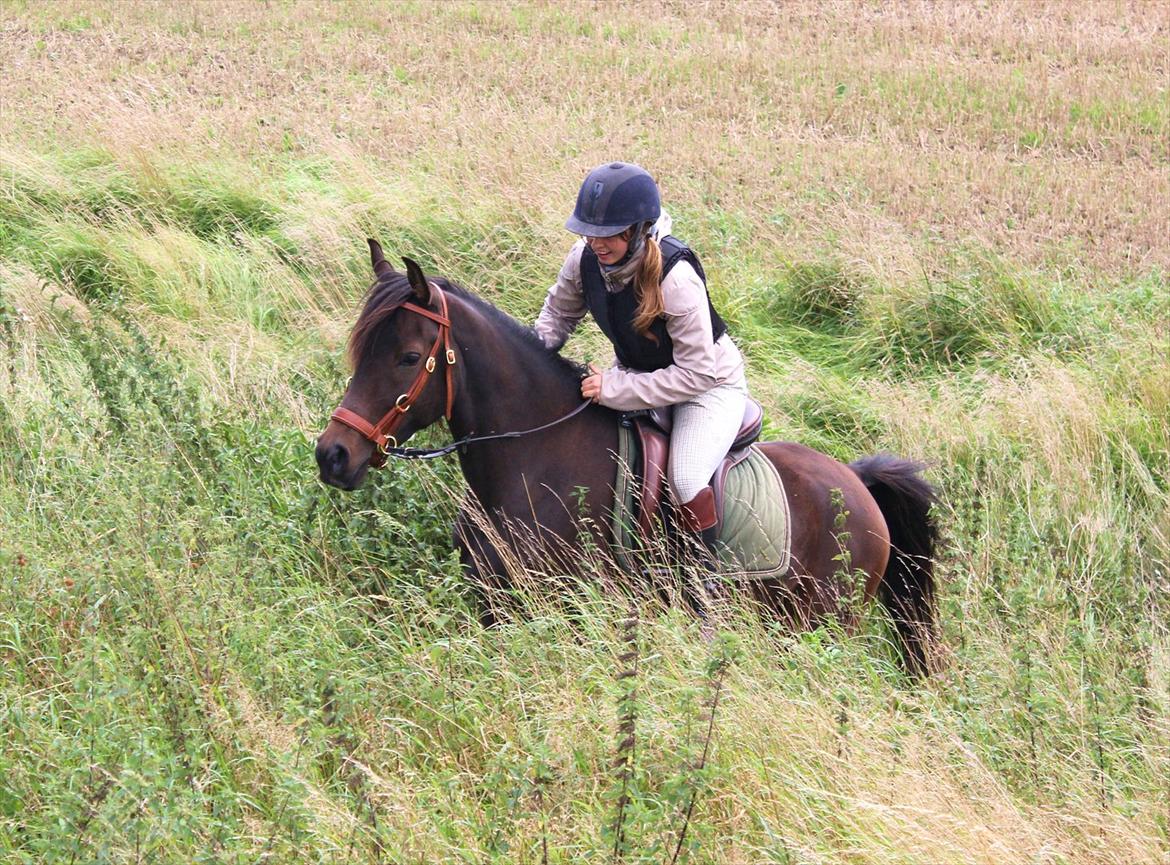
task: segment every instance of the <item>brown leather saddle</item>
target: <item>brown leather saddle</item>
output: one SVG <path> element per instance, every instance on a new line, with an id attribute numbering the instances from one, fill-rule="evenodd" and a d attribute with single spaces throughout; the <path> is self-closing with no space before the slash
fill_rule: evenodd
<path id="1" fill-rule="evenodd" d="M 664 507 L 672 414 L 671 406 L 646 412 L 626 414 L 623 423 L 631 424 L 636 433 L 640 457 L 639 476 L 641 483 L 638 514 L 638 529 L 642 539 L 649 540 L 653 534 L 654 518 Z M 761 435 L 763 420 L 762 405 L 749 397 L 739 431 L 728 453 L 709 482 L 714 489 L 718 527 L 723 524 L 724 484 L 729 470 L 748 456 L 750 447 Z M 670 525 L 672 521 L 664 514 L 664 523 Z"/>

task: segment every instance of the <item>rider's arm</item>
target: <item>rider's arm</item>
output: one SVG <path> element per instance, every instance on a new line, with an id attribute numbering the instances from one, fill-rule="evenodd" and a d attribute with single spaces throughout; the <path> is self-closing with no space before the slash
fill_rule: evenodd
<path id="1" fill-rule="evenodd" d="M 600 404 L 619 410 L 631 410 L 672 405 L 683 402 L 728 380 L 742 367 L 742 359 L 728 336 L 716 343 L 712 342 L 712 329 L 706 291 L 701 279 L 687 262 L 680 262 L 669 273 L 662 283 L 667 331 L 672 341 L 673 363 L 663 369 L 647 372 L 618 367 L 605 370 L 600 397 Z"/>
<path id="2" fill-rule="evenodd" d="M 561 268 L 556 281 L 549 289 L 542 308 L 533 329 L 548 348 L 558 350 L 566 341 L 588 310 L 584 297 L 580 273 L 580 262 L 585 243 L 579 240 L 571 249 Z"/>

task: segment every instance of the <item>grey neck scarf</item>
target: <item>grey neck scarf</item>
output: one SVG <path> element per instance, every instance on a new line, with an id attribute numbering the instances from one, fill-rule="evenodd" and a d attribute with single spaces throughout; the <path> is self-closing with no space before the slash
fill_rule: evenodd
<path id="1" fill-rule="evenodd" d="M 614 293 L 622 291 L 633 279 L 646 255 L 646 239 L 653 223 L 639 223 L 634 228 L 627 253 L 623 260 L 617 264 L 609 266 L 602 265 L 602 274 L 609 292 Z"/>

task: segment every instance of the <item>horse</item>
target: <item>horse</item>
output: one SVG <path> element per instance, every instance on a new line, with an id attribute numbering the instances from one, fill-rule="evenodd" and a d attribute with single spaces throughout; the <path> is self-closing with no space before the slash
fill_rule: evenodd
<path id="1" fill-rule="evenodd" d="M 341 403 L 317 441 L 315 455 L 322 482 L 348 491 L 359 487 L 371 466 L 379 466 L 415 433 L 445 417 L 457 442 L 440 452 L 456 451 L 465 482 L 491 526 L 461 508 L 452 533 L 472 585 L 506 587 L 507 560 L 547 567 L 549 556 L 570 569 L 585 543 L 612 545 L 616 539 L 607 519 L 582 520 L 581 514 L 607 514 L 613 507 L 620 415 L 581 398 L 582 367 L 546 347 L 533 331 L 475 294 L 442 277 L 428 278 L 414 260 L 405 259 L 405 273 L 392 268 L 376 240 L 368 240 L 375 278 L 348 342 L 348 358 L 352 372 Z M 833 619 L 854 628 L 857 587 L 863 577 L 863 602 L 878 598 L 890 612 L 904 666 L 914 676 L 930 672 L 935 631 L 934 555 L 939 533 L 931 510 L 937 493 L 921 475 L 923 465 L 889 454 L 872 455 L 847 465 L 799 443 L 772 441 L 755 444 L 781 475 L 792 519 L 790 568 L 778 577 L 734 583 L 764 609 L 794 628 L 809 628 Z"/>

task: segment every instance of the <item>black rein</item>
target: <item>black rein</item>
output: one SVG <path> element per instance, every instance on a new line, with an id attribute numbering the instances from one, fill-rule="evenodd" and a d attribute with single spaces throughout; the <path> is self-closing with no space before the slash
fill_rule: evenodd
<path id="1" fill-rule="evenodd" d="M 415 460 L 431 459 L 447 455 L 468 444 L 494 440 L 516 438 L 546 430 L 571 419 L 580 413 L 593 402 L 587 399 L 569 413 L 549 423 L 527 430 L 477 436 L 469 435 L 459 440 L 440 448 L 416 448 L 400 447 L 384 448 L 383 452 L 388 456 L 402 459 Z"/>

